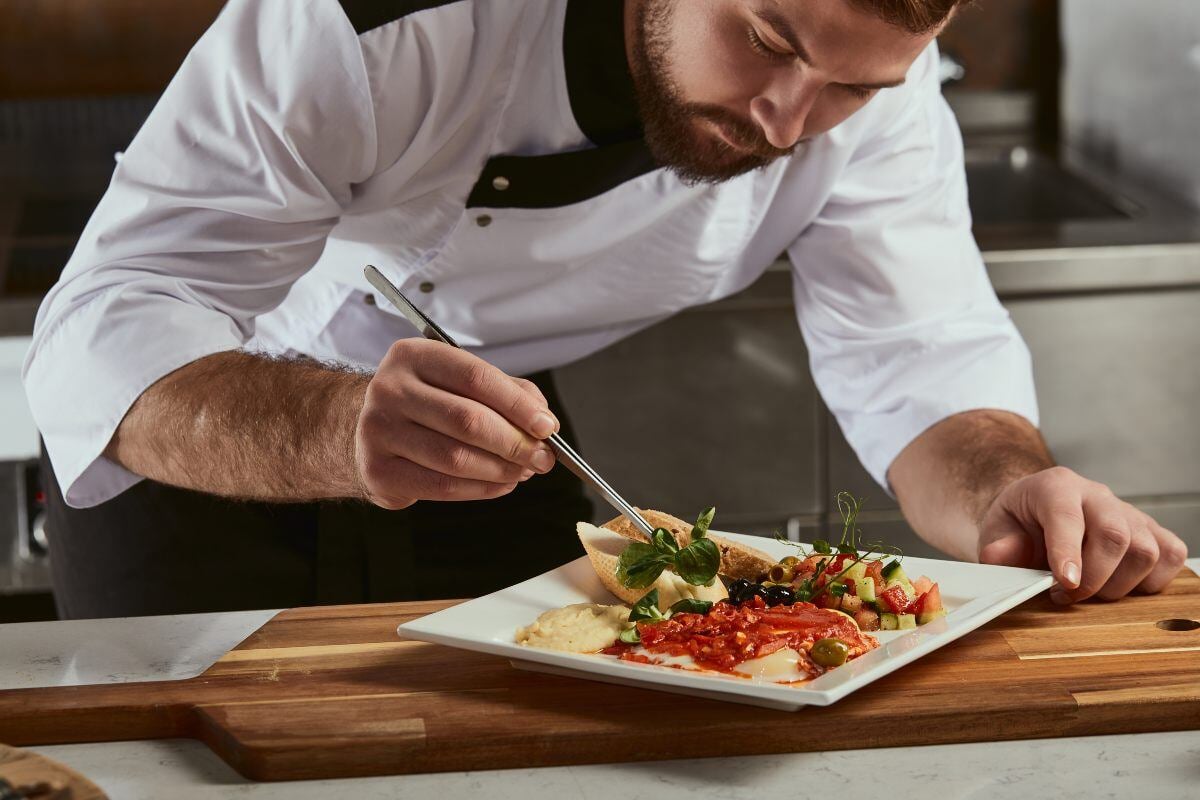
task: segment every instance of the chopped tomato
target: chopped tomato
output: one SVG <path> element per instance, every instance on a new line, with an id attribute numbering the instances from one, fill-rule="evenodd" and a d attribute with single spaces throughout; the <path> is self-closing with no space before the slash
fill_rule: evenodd
<path id="1" fill-rule="evenodd" d="M 913 586 L 915 591 L 918 596 L 922 595 L 929 591 L 933 584 L 933 582 L 926 576 L 922 576 L 914 581 L 913 582 Z"/>
<path id="2" fill-rule="evenodd" d="M 900 585 L 895 585 L 886 589 L 878 595 L 880 600 L 894 613 L 905 613 L 909 605 L 909 599 Z"/>
<path id="3" fill-rule="evenodd" d="M 844 585 L 847 587 L 846 594 L 857 596 L 856 582 L 850 581 L 847 577 L 845 580 L 847 581 Z"/>

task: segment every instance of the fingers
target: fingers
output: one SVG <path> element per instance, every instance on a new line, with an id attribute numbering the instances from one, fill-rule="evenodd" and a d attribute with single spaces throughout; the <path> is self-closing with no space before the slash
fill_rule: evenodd
<path id="1" fill-rule="evenodd" d="M 1053 601 L 1065 603 L 1076 602 L 1093 596 L 1103 589 L 1125 558 L 1133 537 L 1131 526 L 1123 503 L 1104 489 L 1085 493 L 1082 508 L 1086 526 L 1082 550 L 1081 576 L 1077 588 L 1064 590 L 1065 586 L 1050 594 Z"/>
<path id="2" fill-rule="evenodd" d="M 404 398 L 408 418 L 419 425 L 518 466 L 540 473 L 548 472 L 554 465 L 555 458 L 549 446 L 518 429 L 488 406 L 429 385 L 419 384 L 406 388 Z"/>
<path id="3" fill-rule="evenodd" d="M 1116 600 L 1130 593 L 1149 575 L 1159 561 L 1159 548 L 1155 537 L 1151 534 L 1144 515 L 1131 508 L 1132 513 L 1128 519 L 1130 534 L 1129 544 L 1119 564 L 1105 583 L 1096 593 L 1096 597 L 1107 600 Z"/>
<path id="4" fill-rule="evenodd" d="M 416 374 L 425 381 L 450 393 L 471 399 L 495 411 L 510 423 L 534 438 L 543 439 L 559 429 L 559 421 L 549 412 L 545 399 L 530 382 L 512 378 L 499 369 L 471 354 L 451 348 L 449 352 L 438 352 L 435 357 L 419 359 L 413 364 Z"/>
<path id="5" fill-rule="evenodd" d="M 1180 570 L 1188 553 L 1183 541 L 1141 511 L 1116 497 L 1106 486 L 1088 480 L 1064 468 L 1054 468 L 1014 481 L 999 494 L 985 517 L 980 533 L 980 560 L 985 563 L 1024 564 L 1031 551 L 1028 541 L 1044 545 L 1046 561 L 1057 580 L 1049 595 L 1055 603 L 1071 603 L 1093 597 L 1108 600 L 1116 600 L 1135 590 L 1155 593 L 1165 588 Z"/>
<path id="6" fill-rule="evenodd" d="M 379 444 L 392 455 L 407 459 L 424 468 L 450 476 L 499 484 L 516 483 L 527 479 L 535 473 L 532 469 L 505 460 L 496 455 L 405 419 L 391 426 L 379 434 Z"/>
<path id="7" fill-rule="evenodd" d="M 1038 518 L 1044 533 L 1044 543 L 1046 562 L 1059 586 L 1069 591 L 1077 589 L 1081 583 L 1084 544 L 1088 523 L 1083 507 L 1084 503 L 1079 484 L 1070 479 L 1076 476 L 1055 474 L 1046 478 L 1047 490 L 1034 501 Z"/>
<path id="8" fill-rule="evenodd" d="M 512 491 L 516 487 L 516 482 L 503 484 L 455 477 L 434 471 L 401 457 L 372 454 L 360 466 L 360 471 L 370 493 L 370 499 L 376 504 L 389 509 L 399 509 L 413 504 L 418 499 L 453 501 L 494 499 Z M 394 487 L 404 487 L 402 491 Z"/>
<path id="9" fill-rule="evenodd" d="M 1183 566 L 1188 554 L 1186 544 L 1173 533 L 1147 517 L 1149 533 L 1153 536 L 1159 552 L 1158 561 L 1137 587 L 1141 591 L 1149 593 L 1160 593 L 1174 578 Z"/>

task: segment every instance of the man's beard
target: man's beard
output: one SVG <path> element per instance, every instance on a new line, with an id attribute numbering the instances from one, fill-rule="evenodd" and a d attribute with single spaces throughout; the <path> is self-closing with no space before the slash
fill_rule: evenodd
<path id="1" fill-rule="evenodd" d="M 670 34 L 674 0 L 643 0 L 638 9 L 633 41 L 631 70 L 647 146 L 658 163 L 673 170 L 685 182 L 690 184 L 719 183 L 767 165 L 780 157 L 790 155 L 796 148 L 778 149 L 769 143 L 758 126 L 719 106 L 687 102 L 670 75 Z M 711 133 L 704 135 L 697 123 L 715 123 L 725 136 L 737 144 L 736 149 Z"/>

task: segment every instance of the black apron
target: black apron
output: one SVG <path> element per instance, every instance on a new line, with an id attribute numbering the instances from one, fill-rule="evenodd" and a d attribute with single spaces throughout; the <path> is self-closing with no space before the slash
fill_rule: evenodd
<path id="1" fill-rule="evenodd" d="M 145 480 L 105 503 L 84 510 L 67 507 L 48 460 L 43 452 L 42 476 L 48 504 L 47 531 L 55 598 L 59 614 L 64 619 L 280 608 L 312 605 L 468 597 L 493 592 L 584 555 L 573 524 L 591 519 L 592 508 L 579 480 L 560 465 L 544 475 L 535 475 L 505 497 L 486 501 L 448 502 L 423 501 L 395 512 L 357 501 L 281 504 L 232 500 Z M 529 377 L 539 386 L 562 425 L 561 435 L 575 446 L 574 436 L 548 371 Z"/>

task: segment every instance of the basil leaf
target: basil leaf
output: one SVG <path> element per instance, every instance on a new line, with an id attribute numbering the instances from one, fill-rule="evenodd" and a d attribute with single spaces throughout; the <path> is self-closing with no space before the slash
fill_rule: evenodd
<path id="1" fill-rule="evenodd" d="M 672 561 L 671 556 L 661 554 L 652 545 L 636 542 L 626 547 L 618 559 L 617 578 L 622 585 L 631 588 L 646 588 L 653 584 Z"/>
<path id="2" fill-rule="evenodd" d="M 812 579 L 806 579 L 793 589 L 793 595 L 796 601 L 802 601 L 806 602 L 811 599 L 814 589 Z"/>
<path id="3" fill-rule="evenodd" d="M 828 541 L 823 539 L 817 539 L 812 544 L 813 548 L 817 553 L 826 554 L 831 554 L 832 549 Z"/>
<path id="4" fill-rule="evenodd" d="M 661 527 L 655 529 L 652 534 L 652 545 L 659 553 L 673 557 L 679 548 L 673 534 L 666 529 Z"/>
<path id="5" fill-rule="evenodd" d="M 831 595 L 839 598 L 845 595 L 848 589 L 846 585 L 842 583 L 834 583 L 828 585 L 828 590 Z"/>
<path id="6" fill-rule="evenodd" d="M 635 622 L 641 620 L 661 621 L 665 618 L 658 608 L 658 603 L 659 597 L 657 589 L 652 589 L 635 603 L 631 610 L 629 617 L 629 622 Z"/>
<path id="7" fill-rule="evenodd" d="M 688 583 L 694 585 L 707 585 L 716 577 L 720 564 L 720 552 L 717 546 L 713 541 L 706 538 L 701 538 L 695 540 L 686 547 L 679 550 L 675 557 L 675 571 Z"/>
<path id="8" fill-rule="evenodd" d="M 641 642 L 640 633 L 636 625 L 628 629 L 622 630 L 618 637 L 620 641 L 629 644 L 638 644 Z"/>
<path id="9" fill-rule="evenodd" d="M 858 551 L 853 547 L 847 544 L 839 544 L 837 548 L 838 552 L 844 554 L 853 555 L 857 555 Z"/>
<path id="10" fill-rule="evenodd" d="M 709 507 L 700 514 L 691 532 L 691 538 L 693 542 L 697 541 L 704 538 L 715 515 L 715 507 Z"/>
<path id="11" fill-rule="evenodd" d="M 686 613 L 707 614 L 714 604 L 710 601 L 705 601 L 692 598 L 685 598 L 672 605 L 669 610 L 669 614 Z"/>

